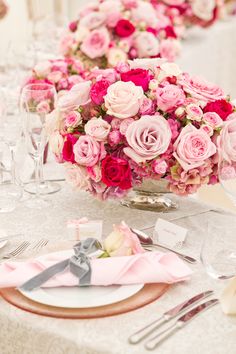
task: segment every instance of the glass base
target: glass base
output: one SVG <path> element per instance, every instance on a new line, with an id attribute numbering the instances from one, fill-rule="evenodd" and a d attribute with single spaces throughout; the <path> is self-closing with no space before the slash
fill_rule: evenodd
<path id="1" fill-rule="evenodd" d="M 61 187 L 58 183 L 56 183 L 48 181 L 44 181 L 44 182 L 40 184 L 39 191 L 40 195 L 44 195 L 53 194 L 59 191 L 60 191 Z M 26 184 L 25 183 L 24 190 L 25 191 L 31 194 L 36 194 L 36 183 L 34 182 L 30 182 Z"/>
<path id="2" fill-rule="evenodd" d="M 121 201 L 121 205 L 129 208 L 149 211 L 158 212 L 169 212 L 177 209 L 178 205 L 165 195 L 166 194 L 160 193 L 141 191 L 139 191 L 135 190 L 137 191 L 132 191 L 126 198 Z"/>
<path id="3" fill-rule="evenodd" d="M 53 204 L 48 200 L 43 199 L 41 198 L 33 197 L 25 201 L 24 205 L 29 208 L 32 209 L 36 209 L 40 210 L 45 209 L 51 206 Z"/>
<path id="4" fill-rule="evenodd" d="M 22 195 L 22 191 L 21 187 L 17 185 L 10 182 L 8 183 L 4 183 L 0 184 L 0 213 L 4 213 L 11 212 L 15 209 Z"/>

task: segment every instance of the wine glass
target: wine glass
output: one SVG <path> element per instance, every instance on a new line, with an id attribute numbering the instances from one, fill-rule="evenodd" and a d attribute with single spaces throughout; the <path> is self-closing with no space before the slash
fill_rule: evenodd
<path id="1" fill-rule="evenodd" d="M 229 161 L 220 157 L 220 159 L 218 169 L 219 180 L 223 188 L 235 206 L 236 206 L 236 161 Z"/>
<path id="2" fill-rule="evenodd" d="M 21 96 L 21 106 L 23 111 L 25 111 L 24 118 L 24 131 L 27 150 L 34 161 L 35 165 L 35 182 L 33 185 L 35 196 L 26 201 L 26 205 L 33 208 L 41 209 L 49 205 L 49 201 L 40 198 L 42 187 L 40 171 L 42 166 L 45 147 L 48 141 L 48 138 L 45 129 L 45 122 L 47 113 L 51 111 L 54 107 L 56 96 L 56 92 L 53 85 L 45 84 L 29 84 L 23 88 Z"/>
<path id="3" fill-rule="evenodd" d="M 235 215 L 216 215 L 209 217 L 208 222 L 206 235 L 204 235 L 204 240 L 202 246 L 200 258 L 208 275 L 214 279 L 222 280 L 226 280 L 231 278 L 236 275 L 236 245 L 235 238 L 236 232 Z"/>
<path id="4" fill-rule="evenodd" d="M 53 85 L 42 83 L 44 84 L 29 84 L 24 87 L 21 94 L 20 104 L 22 112 L 26 112 L 29 117 L 29 113 L 36 115 L 41 117 L 41 119 L 45 124 L 46 115 L 54 109 L 56 98 L 56 91 Z M 29 193 L 34 194 L 38 193 L 37 189 L 39 188 L 39 193 L 45 195 L 55 193 L 59 191 L 61 187 L 58 183 L 51 182 L 49 181 L 45 181 L 43 177 L 43 171 L 44 153 L 43 151 L 39 164 L 39 174 L 40 184 L 33 182 L 27 183 L 23 189 Z M 44 147 L 44 152 L 47 147 L 47 140 Z"/>

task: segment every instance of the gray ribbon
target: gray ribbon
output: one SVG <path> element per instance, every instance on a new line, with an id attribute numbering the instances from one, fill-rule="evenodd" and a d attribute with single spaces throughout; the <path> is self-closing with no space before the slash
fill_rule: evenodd
<path id="1" fill-rule="evenodd" d="M 74 255 L 70 258 L 60 262 L 46 269 L 23 284 L 20 289 L 24 291 L 31 291 L 38 288 L 46 282 L 55 275 L 64 271 L 69 267 L 70 272 L 78 278 L 80 286 L 90 285 L 91 279 L 91 268 L 90 261 L 88 255 L 98 250 L 99 248 L 99 244 L 97 240 L 93 238 L 89 238 L 79 242 L 73 247 L 74 251 Z"/>

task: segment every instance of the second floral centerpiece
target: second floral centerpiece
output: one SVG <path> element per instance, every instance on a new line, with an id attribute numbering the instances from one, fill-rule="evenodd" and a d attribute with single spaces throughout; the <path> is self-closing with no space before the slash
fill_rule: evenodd
<path id="1" fill-rule="evenodd" d="M 157 180 L 164 179 L 168 181 L 169 189 L 176 194 L 185 195 L 196 192 L 202 184 L 213 184 L 218 182 L 218 151 L 217 140 L 225 121 L 233 117 L 235 108 L 221 88 L 204 80 L 182 72 L 176 64 L 163 62 L 159 59 L 138 59 L 128 63 L 120 64 L 114 69 L 94 71 L 90 76 L 90 80 L 77 84 L 69 91 L 59 98 L 57 108 L 48 116 L 47 126 L 51 147 L 59 163 L 65 163 L 68 181 L 78 189 L 85 190 L 102 199 L 110 197 L 123 197 L 127 192 L 147 179 Z"/>

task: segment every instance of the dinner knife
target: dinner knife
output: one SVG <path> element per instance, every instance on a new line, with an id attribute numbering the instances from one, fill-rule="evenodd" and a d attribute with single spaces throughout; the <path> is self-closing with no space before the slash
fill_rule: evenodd
<path id="1" fill-rule="evenodd" d="M 213 294 L 213 291 L 209 290 L 196 295 L 193 297 L 185 301 L 180 304 L 169 310 L 152 322 L 129 337 L 129 343 L 133 344 L 137 344 L 138 343 L 144 339 L 163 324 L 174 318 L 182 313 L 186 310 L 190 308 L 191 306 L 199 301 L 200 301 Z"/>
<path id="2" fill-rule="evenodd" d="M 175 323 L 148 340 L 145 345 L 145 348 L 149 350 L 153 350 L 163 341 L 176 331 L 184 326 L 190 321 L 197 315 L 208 309 L 218 303 L 219 303 L 219 299 L 213 299 L 208 301 L 197 306 L 189 311 L 177 320 L 176 319 Z"/>

